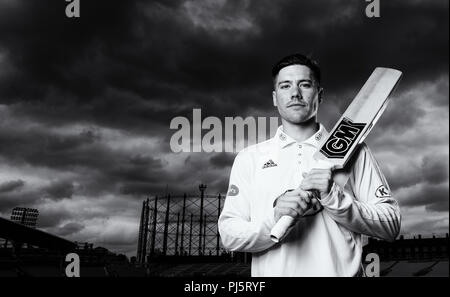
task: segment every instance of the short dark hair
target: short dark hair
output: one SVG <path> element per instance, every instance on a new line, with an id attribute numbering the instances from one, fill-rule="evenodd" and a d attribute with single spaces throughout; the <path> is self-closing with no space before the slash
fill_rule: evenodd
<path id="1" fill-rule="evenodd" d="M 303 65 L 310 68 L 319 86 L 321 82 L 321 73 L 320 68 L 317 62 L 309 57 L 299 53 L 296 53 L 283 58 L 273 66 L 272 71 L 272 76 L 275 82 L 275 79 L 282 68 L 292 65 Z"/>

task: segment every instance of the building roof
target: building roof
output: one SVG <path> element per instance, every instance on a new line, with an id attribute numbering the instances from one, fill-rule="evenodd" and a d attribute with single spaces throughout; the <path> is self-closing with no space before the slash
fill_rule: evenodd
<path id="1" fill-rule="evenodd" d="M 59 250 L 71 250 L 77 248 L 75 243 L 65 239 L 40 230 L 28 227 L 14 222 L 0 217 L 0 238 L 3 238 L 17 242 L 25 243 L 44 248 Z"/>

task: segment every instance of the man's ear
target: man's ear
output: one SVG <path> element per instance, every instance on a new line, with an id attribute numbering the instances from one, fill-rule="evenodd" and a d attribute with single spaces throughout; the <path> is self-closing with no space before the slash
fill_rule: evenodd
<path id="1" fill-rule="evenodd" d="M 324 91 L 322 87 L 319 87 L 318 98 L 319 103 L 322 103 L 323 99 L 323 93 Z"/>
<path id="2" fill-rule="evenodd" d="M 272 93 L 273 100 L 273 104 L 276 108 L 277 106 L 276 92 L 274 90 Z"/>

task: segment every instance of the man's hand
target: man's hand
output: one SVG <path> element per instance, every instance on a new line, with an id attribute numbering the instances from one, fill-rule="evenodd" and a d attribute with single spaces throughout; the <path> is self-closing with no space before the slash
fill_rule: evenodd
<path id="1" fill-rule="evenodd" d="M 281 217 L 285 215 L 290 216 L 294 218 L 294 223 L 310 208 L 318 203 L 316 198 L 314 198 L 312 193 L 306 191 L 300 188 L 296 189 L 285 193 L 276 200 L 276 204 L 274 208 L 274 217 L 276 222 Z"/>
<path id="2" fill-rule="evenodd" d="M 315 168 L 310 171 L 306 176 L 302 182 L 300 188 L 305 191 L 317 191 L 320 195 L 320 199 L 325 198 L 329 193 L 333 184 L 332 173 L 332 169 L 319 169 Z"/>

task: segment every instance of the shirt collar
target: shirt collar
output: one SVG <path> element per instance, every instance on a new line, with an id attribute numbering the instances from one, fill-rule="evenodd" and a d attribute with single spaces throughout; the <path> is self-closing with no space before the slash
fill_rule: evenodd
<path id="1" fill-rule="evenodd" d="M 301 143 L 302 144 L 312 145 L 313 147 L 318 148 L 321 143 L 321 142 L 328 134 L 328 132 L 325 127 L 321 124 L 320 125 L 319 130 L 314 134 L 310 137 Z M 281 124 L 277 130 L 277 131 L 274 137 L 275 141 L 278 143 L 281 148 L 284 148 L 291 144 L 296 143 L 298 142 L 283 131 L 283 127 Z"/>

